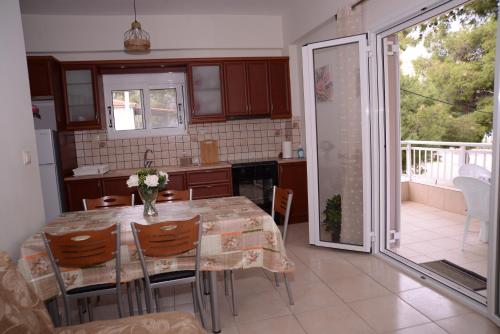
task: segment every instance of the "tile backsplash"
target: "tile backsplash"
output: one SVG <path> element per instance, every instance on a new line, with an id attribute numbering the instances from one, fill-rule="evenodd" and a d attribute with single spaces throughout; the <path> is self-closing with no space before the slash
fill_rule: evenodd
<path id="1" fill-rule="evenodd" d="M 128 139 L 108 140 L 106 130 L 86 131 L 75 131 L 75 137 L 78 166 L 97 164 L 108 164 L 110 169 L 133 168 L 143 167 L 143 154 L 148 148 L 154 151 L 154 167 L 178 165 L 180 157 L 187 156 L 199 159 L 199 141 L 210 139 L 219 140 L 219 157 L 221 161 L 228 161 L 257 158 L 276 158 L 281 151 L 283 140 L 291 140 L 295 156 L 301 141 L 300 121 L 294 120 L 252 119 L 254 120 L 236 120 L 223 123 L 215 123 L 193 124 L 188 126 L 187 134 L 175 136 L 160 136 Z"/>

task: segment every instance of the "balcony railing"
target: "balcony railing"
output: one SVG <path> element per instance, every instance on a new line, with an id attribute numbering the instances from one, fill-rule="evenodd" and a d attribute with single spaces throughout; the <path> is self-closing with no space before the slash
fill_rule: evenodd
<path id="1" fill-rule="evenodd" d="M 454 177 L 458 176 L 458 171 L 461 166 L 465 164 L 475 164 L 483 167 L 491 171 L 492 165 L 492 145 L 487 143 L 446 142 L 432 141 L 417 141 L 410 140 L 401 142 L 401 174 L 405 180 L 415 180 L 437 184 L 448 185 L 452 185 L 452 181 Z"/>

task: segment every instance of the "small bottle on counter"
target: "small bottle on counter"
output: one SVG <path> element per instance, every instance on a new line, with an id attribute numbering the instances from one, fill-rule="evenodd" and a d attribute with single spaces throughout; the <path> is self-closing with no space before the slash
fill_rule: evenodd
<path id="1" fill-rule="evenodd" d="M 300 145 L 299 148 L 297 150 L 297 155 L 299 159 L 303 159 L 304 157 L 304 151 L 302 147 Z"/>

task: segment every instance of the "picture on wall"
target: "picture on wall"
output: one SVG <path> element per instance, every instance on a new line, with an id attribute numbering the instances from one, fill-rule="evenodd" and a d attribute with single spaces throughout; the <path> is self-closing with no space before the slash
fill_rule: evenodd
<path id="1" fill-rule="evenodd" d="M 326 65 L 315 69 L 315 94 L 317 102 L 325 102 L 333 100 L 333 83 L 331 79 L 331 71 L 329 65 Z"/>

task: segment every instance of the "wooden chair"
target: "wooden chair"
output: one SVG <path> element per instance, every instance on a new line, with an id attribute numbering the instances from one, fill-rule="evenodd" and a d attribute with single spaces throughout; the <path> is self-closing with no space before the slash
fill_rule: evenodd
<path id="1" fill-rule="evenodd" d="M 293 191 L 289 189 L 280 188 L 276 186 L 273 186 L 273 197 L 271 215 L 274 221 L 277 215 L 282 217 L 284 226 L 282 235 L 283 243 L 285 244 L 286 239 L 291 207 L 293 196 Z M 232 270 L 224 272 L 225 294 L 229 295 L 228 281 L 229 279 L 232 301 L 233 316 L 237 316 L 237 309 L 234 291 L 234 274 Z M 284 272 L 283 276 L 289 299 L 290 305 L 294 305 L 294 300 L 290 285 L 286 274 Z M 279 277 L 278 273 L 274 273 L 276 287 L 279 287 Z"/>
<path id="2" fill-rule="evenodd" d="M 96 209 L 100 209 L 113 207 L 128 206 L 134 206 L 135 198 L 135 194 L 129 195 L 111 195 L 93 199 L 83 199 L 83 206 L 85 211 Z"/>
<path id="3" fill-rule="evenodd" d="M 79 303 L 80 318 L 82 318 L 81 305 L 82 298 L 88 311 L 89 321 L 93 320 L 91 306 L 89 302 L 90 297 L 99 295 L 116 294 L 119 317 L 122 317 L 120 262 L 120 226 L 116 224 L 105 229 L 81 231 L 73 232 L 61 235 L 54 235 L 46 233 L 42 233 L 42 237 L 63 298 L 66 320 L 66 325 L 71 325 L 70 301 L 76 299 Z M 67 290 L 61 271 L 60 267 L 67 268 L 84 268 L 99 265 L 115 259 L 115 274 L 116 278 L 114 283 L 90 285 Z"/>
<path id="4" fill-rule="evenodd" d="M 131 224 L 132 230 L 144 277 L 143 281 L 145 288 L 146 305 L 148 313 L 152 312 L 153 289 L 156 309 L 157 313 L 159 310 L 159 288 L 162 287 L 190 283 L 192 289 L 194 309 L 198 309 L 203 326 L 207 324 L 203 310 L 202 304 L 200 285 L 200 271 L 201 233 L 202 229 L 200 216 L 199 215 L 191 219 L 182 221 L 167 221 L 150 225 L 143 225 L 135 223 Z M 147 268 L 145 257 L 167 257 L 185 253 L 194 249 L 196 250 L 194 270 L 186 270 L 150 275 Z"/>
<path id="5" fill-rule="evenodd" d="M 192 200 L 192 190 L 191 188 L 187 190 L 167 190 L 159 192 L 158 195 L 156 202 L 158 203 L 165 202 L 183 201 Z"/>

